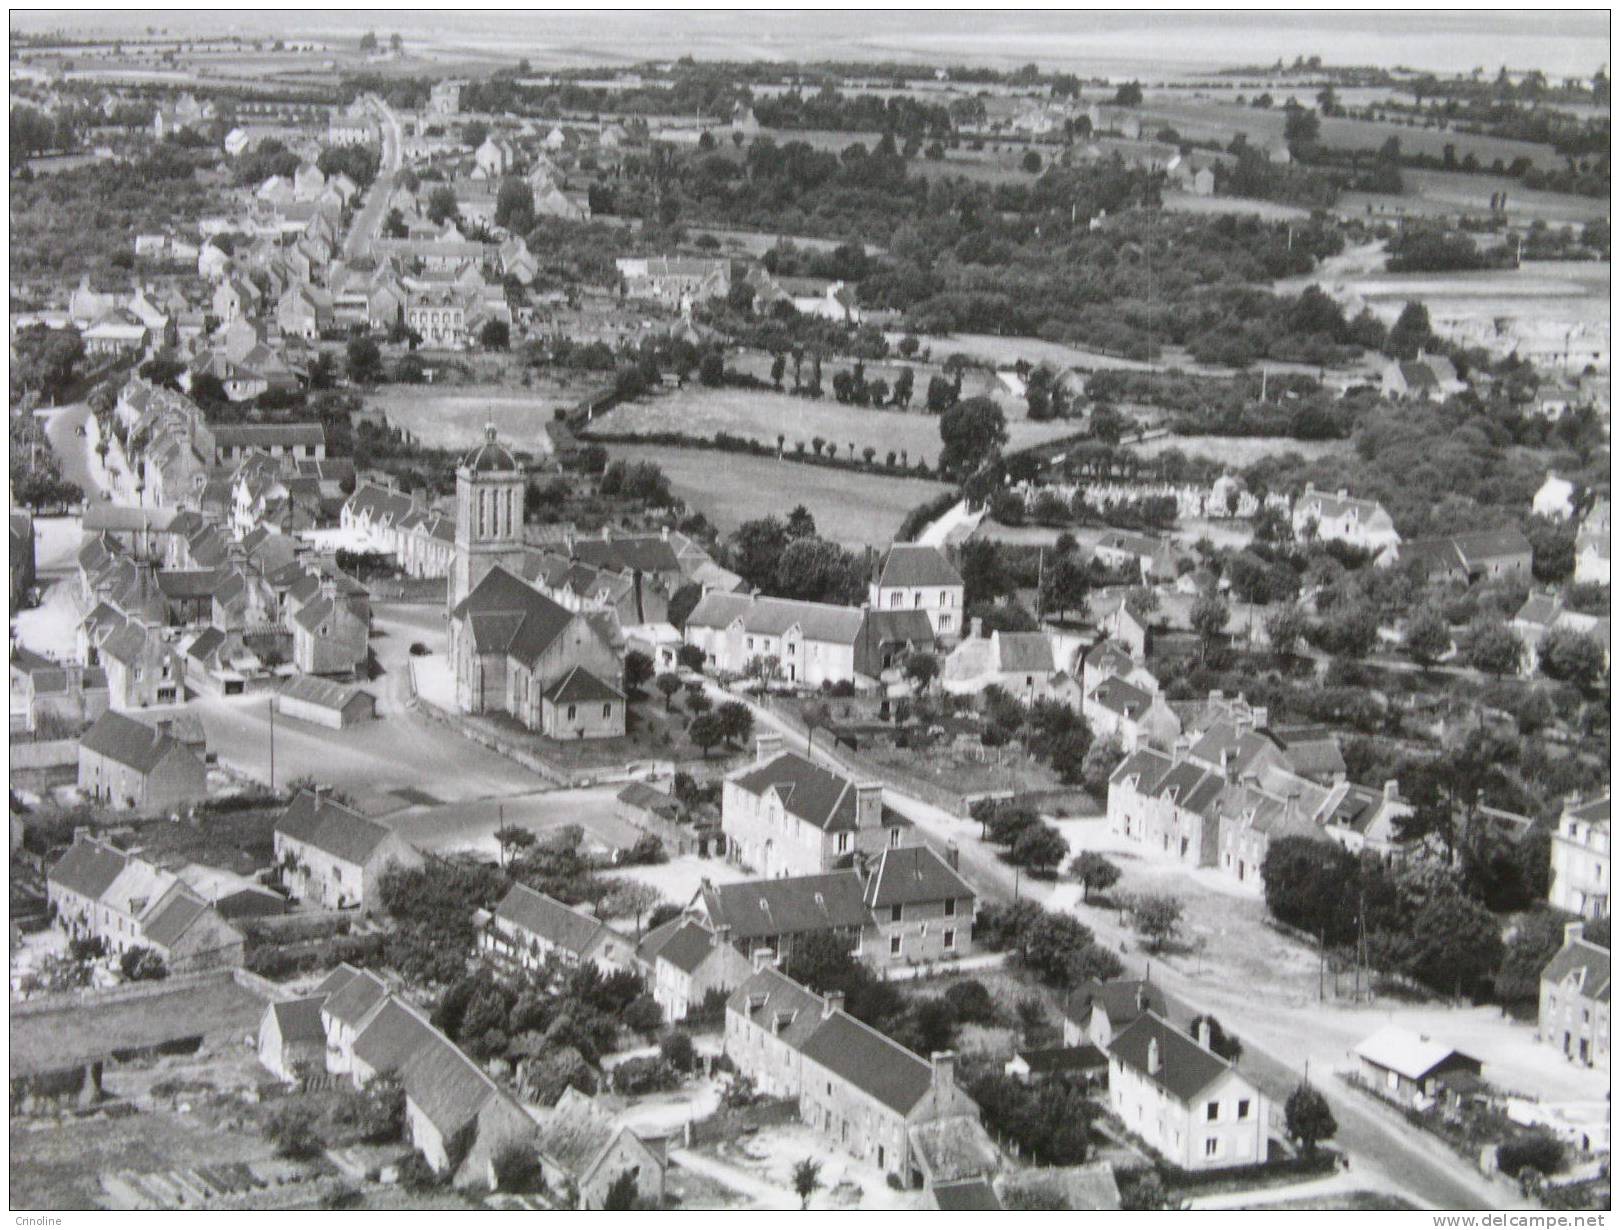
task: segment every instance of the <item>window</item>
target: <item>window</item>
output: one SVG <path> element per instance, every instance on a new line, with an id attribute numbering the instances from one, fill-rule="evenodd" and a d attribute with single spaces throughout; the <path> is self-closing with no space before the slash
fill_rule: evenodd
<path id="1" fill-rule="evenodd" d="M 1240 1122 L 1249 1118 L 1251 1104 L 1249 1099 L 1240 1099 L 1237 1104 L 1237 1118 Z"/>
<path id="2" fill-rule="evenodd" d="M 571 721 L 575 720 L 577 711 L 577 705 L 568 705 L 566 714 L 567 720 Z"/>
<path id="3" fill-rule="evenodd" d="M 952 629 L 953 623 L 952 616 L 948 614 L 944 614 L 939 617 L 940 628 L 943 631 Z"/>
<path id="4" fill-rule="evenodd" d="M 901 839 L 901 831 L 898 827 L 890 830 L 890 846 L 897 849 L 900 845 Z"/>
<path id="5" fill-rule="evenodd" d="M 850 835 L 847 833 L 839 833 L 837 839 L 837 852 L 841 854 L 849 851 Z"/>
<path id="6" fill-rule="evenodd" d="M 943 933 L 943 938 L 942 945 L 944 950 L 952 952 L 955 948 L 955 939 L 956 933 L 954 929 L 946 929 Z"/>
<path id="7" fill-rule="evenodd" d="M 1204 1156 L 1210 1158 L 1219 1156 L 1219 1145 L 1220 1143 L 1218 1138 L 1206 1138 L 1204 1145 Z"/>
<path id="8" fill-rule="evenodd" d="M 897 957 L 901 955 L 901 938 L 898 934 L 890 937 L 890 956 Z"/>
<path id="9" fill-rule="evenodd" d="M 1210 1122 L 1216 1122 L 1219 1118 L 1219 1101 L 1212 1101 L 1206 1104 L 1206 1120 Z"/>
<path id="10" fill-rule="evenodd" d="M 891 907 L 891 922 L 897 923 L 902 921 L 903 913 L 903 904 L 896 904 Z"/>
<path id="11" fill-rule="evenodd" d="M 956 913 L 956 899 L 947 898 L 944 903 L 944 908 L 943 912 L 945 917 L 954 917 Z"/>

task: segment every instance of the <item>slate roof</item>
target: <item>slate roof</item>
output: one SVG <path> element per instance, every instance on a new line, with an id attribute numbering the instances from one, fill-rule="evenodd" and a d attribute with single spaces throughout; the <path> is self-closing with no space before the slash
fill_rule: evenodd
<path id="1" fill-rule="evenodd" d="M 325 998 L 319 994 L 293 1000 L 275 1002 L 270 1005 L 282 1042 L 298 1042 L 325 1043 L 325 1032 L 321 1017 L 321 1009 Z"/>
<path id="2" fill-rule="evenodd" d="M 1148 1011 L 1115 1036 L 1108 1049 L 1109 1055 L 1148 1079 L 1181 1102 L 1188 1103 L 1216 1080 L 1231 1070 L 1232 1065 L 1175 1028 L 1155 1013 Z M 1150 1072 L 1148 1064 L 1150 1044 L 1156 1042 L 1160 1065 L 1156 1073 Z"/>
<path id="3" fill-rule="evenodd" d="M 204 629 L 190 642 L 185 651 L 186 655 L 198 661 L 206 661 L 225 640 L 225 634 L 215 626 L 210 625 Z"/>
<path id="4" fill-rule="evenodd" d="M 774 1032 L 789 1047 L 798 1050 L 823 1019 L 825 1000 L 771 967 L 754 972 L 727 1000 L 727 1012 L 736 1014 Z"/>
<path id="5" fill-rule="evenodd" d="M 1144 747 L 1125 759 L 1110 775 L 1110 783 L 1122 782 L 1133 776 L 1139 777 L 1137 788 L 1142 795 L 1155 793 L 1159 783 L 1174 765 L 1171 756 Z"/>
<path id="6" fill-rule="evenodd" d="M 1566 943 L 1541 971 L 1540 980 L 1557 984 L 1571 979 L 1582 998 L 1608 1003 L 1611 992 L 1611 955 L 1609 950 L 1583 938 Z"/>
<path id="7" fill-rule="evenodd" d="M 147 913 L 142 919 L 142 931 L 148 941 L 157 947 L 172 948 L 199 917 L 210 910 L 208 904 L 185 884 L 177 881 Z"/>
<path id="8" fill-rule="evenodd" d="M 1072 1047 L 1053 1047 L 1023 1050 L 1016 1052 L 1033 1075 L 1043 1075 L 1068 1072 L 1082 1072 L 1108 1067 L 1108 1056 L 1099 1048 L 1089 1043 Z"/>
<path id="9" fill-rule="evenodd" d="M 583 956 L 602 932 L 608 929 L 602 921 L 522 884 L 514 884 L 494 910 L 494 917 L 540 937 L 567 950 Z"/>
<path id="10" fill-rule="evenodd" d="M 667 819 L 676 819 L 681 811 L 681 805 L 675 797 L 644 782 L 631 782 L 615 797 L 619 802 L 661 815 Z"/>
<path id="11" fill-rule="evenodd" d="M 400 1077 L 407 1097 L 447 1140 L 473 1120 L 482 1108 L 498 1091 L 492 1081 L 460 1050 L 436 1031 L 432 1031 L 419 1048 L 400 1068 Z"/>
<path id="12" fill-rule="evenodd" d="M 130 856 L 99 841 L 76 841 L 47 873 L 48 880 L 84 897 L 97 900 L 106 892 L 124 869 Z"/>
<path id="13" fill-rule="evenodd" d="M 607 702 L 624 700 L 624 694 L 582 666 L 576 666 L 544 692 L 545 698 L 556 704 Z"/>
<path id="14" fill-rule="evenodd" d="M 1000 632 L 997 636 L 999 667 L 1002 672 L 1050 672 L 1056 668 L 1050 639 L 1045 633 L 1022 633 Z"/>
<path id="15" fill-rule="evenodd" d="M 1474 564 L 1505 557 L 1528 556 L 1532 554 L 1532 545 L 1525 535 L 1515 527 L 1501 530 L 1481 531 L 1456 535 L 1453 540 L 1464 559 Z"/>
<path id="16" fill-rule="evenodd" d="M 1145 713 L 1152 703 L 1152 695 L 1117 676 L 1110 676 L 1102 681 L 1092 692 L 1091 698 L 1104 709 L 1133 720 Z"/>
<path id="17" fill-rule="evenodd" d="M 964 583 L 963 578 L 941 551 L 934 547 L 920 544 L 893 544 L 883 559 L 878 581 L 879 587 L 961 587 Z"/>
<path id="18" fill-rule="evenodd" d="M 704 595 L 687 619 L 686 626 L 725 629 L 740 617 L 746 632 L 777 637 L 796 625 L 800 628 L 806 640 L 853 645 L 859 636 L 867 613 L 860 608 L 756 596 L 712 592 Z"/>
<path id="19" fill-rule="evenodd" d="M 916 608 L 891 610 L 871 610 L 867 612 L 866 625 L 866 636 L 880 644 L 887 642 L 900 643 L 925 644 L 932 643 L 934 639 L 933 626 L 926 612 Z"/>
<path id="20" fill-rule="evenodd" d="M 648 934 L 641 947 L 641 954 L 647 961 L 664 960 L 688 975 L 694 973 L 715 949 L 715 937 L 712 931 L 690 918 L 678 917 L 670 920 Z"/>
<path id="21" fill-rule="evenodd" d="M 614 571 L 638 570 L 644 573 L 679 571 L 679 563 L 672 545 L 660 536 L 628 536 L 609 539 L 584 538 L 575 540 L 572 553 L 573 557 L 595 568 Z"/>
<path id="22" fill-rule="evenodd" d="M 289 680 L 280 692 L 282 696 L 336 710 L 343 710 L 362 690 L 357 687 L 343 685 L 330 680 L 308 675 L 298 675 Z"/>
<path id="23" fill-rule="evenodd" d="M 1065 1018 L 1084 1027 L 1094 1006 L 1100 1007 L 1116 1032 L 1145 1012 L 1150 1010 L 1167 1019 L 1169 1015 L 1168 1004 L 1161 990 L 1150 982 L 1140 979 L 1118 979 L 1104 982 L 1091 981 L 1074 988 L 1064 1000 L 1062 1010 Z"/>
<path id="24" fill-rule="evenodd" d="M 452 619 L 469 619 L 477 652 L 481 654 L 504 653 L 527 665 L 532 665 L 566 629 L 575 615 L 502 567 L 494 567 L 452 612 Z"/>
<path id="25" fill-rule="evenodd" d="M 982 1211 L 1002 1211 L 1003 1207 L 988 1179 L 980 1178 L 932 1184 L 930 1190 L 936 1207 L 941 1211 L 975 1212 Z"/>
<path id="26" fill-rule="evenodd" d="M 764 765 L 754 768 L 734 779 L 736 785 L 759 798 L 768 791 L 773 790 L 782 798 L 785 811 L 825 832 L 852 831 L 856 828 L 856 791 L 854 783 L 814 764 L 796 752 L 783 752 Z"/>
<path id="27" fill-rule="evenodd" d="M 1571 808 L 1567 814 L 1572 817 L 1589 823 L 1606 825 L 1610 820 L 1611 796 L 1605 795 L 1590 802 Z"/>
<path id="28" fill-rule="evenodd" d="M 309 447 L 322 446 L 326 443 L 324 429 L 320 423 L 299 423 L 269 424 L 257 423 L 253 424 L 227 424 L 211 425 L 210 430 L 217 446 L 238 448 Z"/>
<path id="29" fill-rule="evenodd" d="M 907 1115 L 932 1088 L 932 1064 L 874 1029 L 839 1010 L 819 1023 L 800 1049 L 804 1058 L 815 1062 L 897 1113 Z"/>
<path id="30" fill-rule="evenodd" d="M 971 887 L 942 859 L 925 845 L 884 849 L 866 885 L 864 899 L 871 908 L 880 909 L 895 905 L 947 900 L 972 899 L 975 895 Z"/>
<path id="31" fill-rule="evenodd" d="M 570 1087 L 558 1101 L 540 1131 L 538 1145 L 539 1151 L 565 1173 L 578 1180 L 618 1134 L 612 1118 L 588 1096 Z"/>
<path id="32" fill-rule="evenodd" d="M 379 977 L 369 972 L 345 965 L 322 982 L 316 991 L 326 995 L 323 1011 L 341 1023 L 352 1026 L 358 1025 L 389 996 L 388 987 Z"/>
<path id="33" fill-rule="evenodd" d="M 380 1008 L 355 1038 L 353 1046 L 353 1055 L 374 1071 L 379 1073 L 398 1072 L 425 1046 L 430 1045 L 437 1034 L 426 1019 L 396 997 L 390 995 L 383 1000 Z"/>
<path id="34" fill-rule="evenodd" d="M 392 832 L 387 827 L 369 820 L 356 811 L 328 797 L 304 790 L 288 805 L 275 825 L 275 831 L 304 844 L 312 846 L 341 861 L 363 865 Z"/>
<path id="35" fill-rule="evenodd" d="M 81 749 L 102 755 L 141 774 L 149 773 L 169 755 L 178 750 L 191 754 L 176 740 L 151 726 L 127 717 L 117 711 L 109 710 L 101 715 L 80 740 Z"/>
<path id="36" fill-rule="evenodd" d="M 706 912 L 713 926 L 729 926 L 735 941 L 837 928 L 859 928 L 869 923 L 871 916 L 861 878 L 850 870 L 820 874 L 749 881 L 721 885 L 705 884 L 701 890 Z"/>

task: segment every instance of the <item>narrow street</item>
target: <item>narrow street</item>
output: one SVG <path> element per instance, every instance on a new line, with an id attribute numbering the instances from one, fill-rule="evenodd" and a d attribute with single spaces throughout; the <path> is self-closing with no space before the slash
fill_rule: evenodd
<path id="1" fill-rule="evenodd" d="M 383 223 L 388 199 L 393 190 L 397 174 L 402 164 L 402 131 L 397 117 L 381 99 L 369 96 L 364 100 L 379 124 L 381 135 L 381 161 L 377 177 L 366 193 L 362 206 L 356 213 L 344 242 L 344 257 L 349 260 L 368 255 Z"/>
<path id="2" fill-rule="evenodd" d="M 1350 1154 L 1358 1187 L 1391 1191 L 1422 1207 L 1469 1209 L 1534 1208 L 1513 1189 L 1489 1181 L 1434 1139 L 1403 1122 L 1393 1110 L 1374 1105 L 1345 1089 L 1329 1071 L 1343 1056 L 1325 1051 L 1310 1010 L 1257 1001 L 1250 989 L 1239 987 L 1217 992 L 1177 968 L 1173 958 L 1154 957 L 1151 976 L 1188 1015 L 1212 1013 L 1245 1044 L 1241 1068 L 1279 1107 L 1310 1068 L 1316 1073 L 1313 1083 L 1329 1100 L 1340 1128 L 1334 1143 Z M 957 843 L 963 872 L 982 896 L 1003 901 L 1026 898 L 1077 914 L 1095 933 L 1098 941 L 1119 951 L 1130 975 L 1141 976 L 1148 962 L 1135 951 L 1138 940 L 1111 911 L 1077 906 L 1075 886 L 1023 877 L 979 837 L 979 825 L 887 787 L 884 801 L 909 818 L 937 844 Z M 805 741 L 774 715 L 751 704 L 756 720 L 782 732 L 789 747 L 802 748 Z M 818 747 L 810 755 L 825 760 Z"/>

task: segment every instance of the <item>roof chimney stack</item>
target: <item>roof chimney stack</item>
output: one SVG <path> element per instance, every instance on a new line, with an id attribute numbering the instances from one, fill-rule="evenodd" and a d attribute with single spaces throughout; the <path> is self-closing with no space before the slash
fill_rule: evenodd
<path id="1" fill-rule="evenodd" d="M 776 758 L 782 752 L 783 740 L 781 733 L 769 731 L 756 735 L 756 765 L 763 765 Z"/>
<path id="2" fill-rule="evenodd" d="M 1147 1070 L 1150 1075 L 1158 1075 L 1162 1067 L 1162 1062 L 1158 1040 L 1156 1037 L 1149 1040 L 1147 1059 Z"/>
<path id="3" fill-rule="evenodd" d="M 1577 921 L 1564 924 L 1564 940 L 1565 946 L 1584 939 L 1584 921 Z"/>
<path id="4" fill-rule="evenodd" d="M 1399 801 L 1399 782 L 1395 779 L 1389 779 L 1384 783 L 1383 794 L 1385 800 L 1391 802 Z"/>
<path id="5" fill-rule="evenodd" d="M 1207 1050 L 1211 1050 L 1211 1031 L 1210 1022 L 1206 1017 L 1198 1021 L 1196 1029 L 1196 1039 L 1199 1045 Z"/>
<path id="6" fill-rule="evenodd" d="M 845 998 L 845 993 L 841 991 L 828 991 L 824 996 L 823 1017 L 827 1018 L 844 1010 Z"/>
<path id="7" fill-rule="evenodd" d="M 856 800 L 856 828 L 860 830 L 878 827 L 882 820 L 882 796 L 883 786 L 879 781 L 855 784 Z"/>
<path id="8" fill-rule="evenodd" d="M 766 946 L 752 950 L 751 957 L 753 970 L 756 974 L 775 964 L 775 952 Z"/>
<path id="9" fill-rule="evenodd" d="M 954 1051 L 941 1051 L 931 1054 L 932 1086 L 936 1102 L 935 1109 L 936 1113 L 945 1110 L 953 1099 L 955 1090 L 955 1068 L 956 1056 Z"/>
<path id="10" fill-rule="evenodd" d="M 946 850 L 946 861 L 953 871 L 959 870 L 960 858 L 960 851 L 958 843 L 954 841 L 950 841 L 947 845 Z"/>

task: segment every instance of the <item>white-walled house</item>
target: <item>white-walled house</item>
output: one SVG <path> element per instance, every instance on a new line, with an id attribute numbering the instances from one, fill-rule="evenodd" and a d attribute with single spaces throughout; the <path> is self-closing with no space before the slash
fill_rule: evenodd
<path id="1" fill-rule="evenodd" d="M 1318 491 L 1310 483 L 1295 504 L 1292 516 L 1292 527 L 1296 537 L 1303 539 L 1312 534 L 1319 540 L 1334 540 L 1376 554 L 1391 546 L 1399 546 L 1401 539 L 1388 512 L 1376 501 L 1352 497 L 1343 487 L 1336 493 Z"/>

